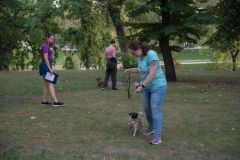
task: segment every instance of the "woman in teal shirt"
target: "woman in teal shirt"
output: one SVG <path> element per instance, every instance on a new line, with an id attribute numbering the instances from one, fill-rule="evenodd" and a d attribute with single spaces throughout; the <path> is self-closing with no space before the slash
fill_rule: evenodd
<path id="1" fill-rule="evenodd" d="M 148 123 L 148 128 L 144 131 L 144 135 L 148 135 L 153 134 L 153 137 L 150 144 L 157 144 L 161 143 L 161 138 L 162 118 L 162 114 L 161 110 L 163 102 L 166 92 L 166 87 L 167 83 L 164 75 L 161 69 L 159 57 L 155 51 L 151 50 L 149 45 L 136 40 L 131 42 L 130 42 L 128 47 L 130 53 L 134 56 L 138 58 L 138 68 L 131 68 L 124 70 L 124 74 L 136 73 L 140 73 L 140 83 L 137 84 L 135 92 L 138 93 L 142 93 L 141 95 L 142 103 Z"/>

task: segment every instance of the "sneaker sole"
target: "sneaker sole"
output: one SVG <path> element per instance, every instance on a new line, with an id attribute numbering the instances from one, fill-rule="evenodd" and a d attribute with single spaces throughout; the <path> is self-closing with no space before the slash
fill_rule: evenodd
<path id="1" fill-rule="evenodd" d="M 149 132 L 151 133 L 143 134 L 144 135 L 150 135 L 155 133 L 153 132 Z"/>
<path id="2" fill-rule="evenodd" d="M 41 106 L 53 106 L 50 104 L 41 104 Z"/>
<path id="3" fill-rule="evenodd" d="M 162 141 L 157 142 L 159 143 L 154 143 L 150 142 L 150 144 L 155 145 L 162 143 Z"/>
<path id="4" fill-rule="evenodd" d="M 51 105 L 54 107 L 61 107 L 65 105 L 63 105 Z"/>

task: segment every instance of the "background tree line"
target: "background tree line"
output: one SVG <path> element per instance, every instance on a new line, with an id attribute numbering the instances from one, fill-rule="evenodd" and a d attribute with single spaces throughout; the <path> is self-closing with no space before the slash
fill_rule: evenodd
<path id="1" fill-rule="evenodd" d="M 126 56 L 128 40 L 137 39 L 148 42 L 161 54 L 163 58 L 166 75 L 168 81 L 176 81 L 177 79 L 172 55 L 172 51 L 182 51 L 182 43 L 198 43 L 201 38 L 207 39 L 204 44 L 206 44 L 220 52 L 230 52 L 233 63 L 233 70 L 236 70 L 236 58 L 239 52 L 240 24 L 240 1 L 236 0 L 133 0 L 84 0 L 86 1 L 73 0 L 0 0 L 0 25 L 1 29 L 0 36 L 0 70 L 8 70 L 11 68 L 15 70 L 21 70 L 30 65 L 36 69 L 39 61 L 39 48 L 47 32 L 51 32 L 56 34 L 56 43 L 55 48 L 55 61 L 61 47 L 67 46 L 75 50 L 69 52 L 64 64 L 71 64 L 73 56 L 78 57 L 81 61 L 81 65 L 87 68 L 102 66 L 104 61 L 102 56 L 104 48 L 108 43 L 111 38 L 117 39 L 121 54 Z"/>

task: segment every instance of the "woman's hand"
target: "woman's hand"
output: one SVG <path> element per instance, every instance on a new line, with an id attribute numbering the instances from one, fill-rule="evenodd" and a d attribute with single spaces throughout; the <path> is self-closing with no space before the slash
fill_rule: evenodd
<path id="1" fill-rule="evenodd" d="M 139 82 L 135 82 L 134 85 L 136 90 L 141 84 Z"/>
<path id="2" fill-rule="evenodd" d="M 142 86 L 141 85 L 137 87 L 135 91 L 135 93 L 140 93 L 144 91 L 142 90 L 144 90 Z"/>
<path id="3" fill-rule="evenodd" d="M 52 68 L 51 70 L 50 68 L 49 71 L 52 75 L 53 71 Z"/>

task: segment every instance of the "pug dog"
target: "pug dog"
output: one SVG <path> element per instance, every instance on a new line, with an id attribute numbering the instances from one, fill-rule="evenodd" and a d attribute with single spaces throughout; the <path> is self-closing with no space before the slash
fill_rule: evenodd
<path id="1" fill-rule="evenodd" d="M 99 78 L 96 78 L 96 83 L 98 88 L 103 87 L 104 82 L 101 77 L 97 77 Z"/>
<path id="2" fill-rule="evenodd" d="M 135 112 L 130 112 L 129 114 L 129 118 L 128 122 L 130 129 L 130 134 L 133 134 L 134 137 L 138 131 L 141 133 L 142 133 L 143 116 L 142 112 L 137 113 Z"/>

